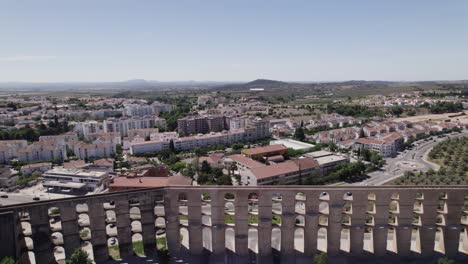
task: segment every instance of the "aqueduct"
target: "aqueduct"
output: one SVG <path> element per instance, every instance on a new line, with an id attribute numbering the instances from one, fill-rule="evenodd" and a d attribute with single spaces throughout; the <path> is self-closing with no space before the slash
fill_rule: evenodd
<path id="1" fill-rule="evenodd" d="M 13 256 L 22 263 L 59 263 L 72 254 L 76 248 L 81 248 L 88 252 L 97 263 L 106 263 L 113 258 L 118 259 L 136 255 L 157 257 L 166 248 L 173 257 L 187 258 L 189 263 L 223 262 L 246 263 L 253 258 L 258 263 L 272 263 L 274 259 L 293 260 L 308 259 L 319 252 L 326 252 L 331 258 L 364 259 L 428 259 L 444 256 L 468 262 L 468 186 L 428 187 L 413 186 L 357 187 L 291 186 L 237 187 L 204 186 L 200 187 L 170 187 L 129 191 L 8 206 L 0 208 L 0 256 Z M 135 242 L 142 244 L 142 249 L 135 249 Z"/>

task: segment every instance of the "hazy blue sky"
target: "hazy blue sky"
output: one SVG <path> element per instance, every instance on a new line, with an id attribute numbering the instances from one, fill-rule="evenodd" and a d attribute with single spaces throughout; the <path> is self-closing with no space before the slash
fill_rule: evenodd
<path id="1" fill-rule="evenodd" d="M 390 0 L 386 1 L 368 0 L 279 1 L 269 0 L 196 1 L 170 0 L 166 1 L 140 0 L 0 0 L 0 81 L 114 81 L 138 78 L 166 81 L 171 80 L 203 80 L 240 81 L 261 78 L 296 81 L 321 81 L 359 79 L 376 80 L 413 80 L 468 79 L 468 0 Z"/>

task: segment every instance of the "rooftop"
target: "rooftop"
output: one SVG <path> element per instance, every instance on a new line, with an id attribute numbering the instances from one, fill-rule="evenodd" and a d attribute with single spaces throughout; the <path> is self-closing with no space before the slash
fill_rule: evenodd
<path id="1" fill-rule="evenodd" d="M 314 147 L 314 145 L 312 144 L 307 143 L 295 140 L 289 139 L 278 139 L 280 140 L 275 140 L 270 142 L 270 145 L 283 145 L 288 148 L 291 148 L 295 150 L 306 150 Z"/>

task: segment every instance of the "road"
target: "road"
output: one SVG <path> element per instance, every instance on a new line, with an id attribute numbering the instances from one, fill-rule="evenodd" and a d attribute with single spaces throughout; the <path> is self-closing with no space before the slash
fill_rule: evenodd
<path id="1" fill-rule="evenodd" d="M 448 134 L 444 137 L 440 138 L 434 136 L 427 141 L 421 140 L 414 143 L 415 147 L 413 149 L 402 152 L 393 158 L 385 158 L 386 163 L 380 170 L 369 173 L 370 178 L 358 183 L 354 183 L 351 185 L 381 185 L 402 176 L 406 171 L 428 171 L 429 169 L 438 170 L 439 166 L 438 165 L 427 161 L 427 155 L 432 148 L 439 143 L 449 138 L 468 136 L 468 131 L 464 131 L 461 133 L 454 133 Z"/>

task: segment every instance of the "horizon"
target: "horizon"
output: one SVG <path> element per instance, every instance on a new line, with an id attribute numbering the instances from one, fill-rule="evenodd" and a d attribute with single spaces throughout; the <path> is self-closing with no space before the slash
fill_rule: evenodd
<path id="1" fill-rule="evenodd" d="M 0 29 L 5 40 L 0 51 L 0 83 L 88 83 L 123 82 L 136 79 L 155 80 L 162 82 L 246 82 L 260 78 L 290 82 L 341 82 L 356 80 L 402 82 L 468 80 L 468 75 L 464 69 L 468 68 L 468 34 L 459 34 L 466 32 L 468 1 L 455 0 L 448 3 L 432 0 L 378 2 L 367 0 L 349 2 L 333 1 L 309 1 L 297 0 L 286 3 L 279 1 L 185 1 L 183 5 L 172 2 L 142 0 L 136 3 L 128 0 L 117 1 L 105 0 L 101 1 L 83 0 L 78 3 L 56 0 L 35 1 L 31 0 L 19 1 L 8 0 L 0 2 Z"/>

